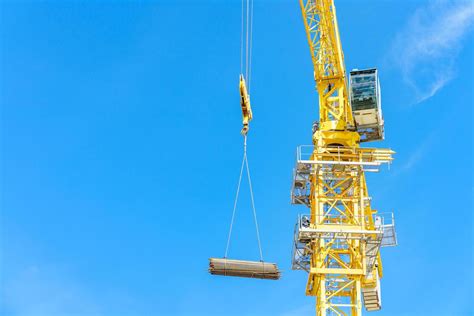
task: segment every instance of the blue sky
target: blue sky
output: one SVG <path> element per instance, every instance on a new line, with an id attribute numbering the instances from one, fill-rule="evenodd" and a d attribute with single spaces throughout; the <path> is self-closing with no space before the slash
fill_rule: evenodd
<path id="1" fill-rule="evenodd" d="M 0 8 L 1 201 L 0 314 L 7 316 L 184 315 L 314 315 L 314 298 L 304 296 L 306 274 L 289 269 L 293 228 L 297 214 L 306 211 L 289 204 L 289 190 L 296 146 L 311 143 L 311 124 L 317 117 L 317 98 L 312 77 L 312 68 L 298 1 L 255 0 L 252 93 L 254 117 L 249 137 L 249 157 L 265 260 L 277 262 L 285 272 L 279 282 L 216 277 L 207 274 L 208 257 L 223 256 L 241 159 L 241 118 L 238 95 L 240 24 L 240 1 L 1 1 Z M 383 249 L 384 276 L 382 280 L 383 310 L 373 315 L 472 315 L 473 283 L 472 149 L 473 65 L 473 8 L 471 2 L 433 1 L 336 1 L 347 69 L 377 66 L 380 71 L 387 139 L 372 146 L 393 148 L 397 153 L 391 169 L 367 177 L 374 209 L 395 212 L 399 247 Z M 230 253 L 233 258 L 258 259 L 248 193 L 242 191 Z"/>

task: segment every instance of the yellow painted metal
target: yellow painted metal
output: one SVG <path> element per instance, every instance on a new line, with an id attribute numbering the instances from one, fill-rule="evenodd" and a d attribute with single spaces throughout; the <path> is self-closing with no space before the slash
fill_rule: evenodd
<path id="1" fill-rule="evenodd" d="M 241 105 L 243 120 L 243 127 L 241 131 L 241 134 L 245 136 L 248 132 L 249 128 L 249 123 L 252 119 L 252 111 L 250 101 L 250 97 L 247 91 L 246 83 L 243 75 L 240 75 L 239 89 L 240 93 Z"/>
<path id="2" fill-rule="evenodd" d="M 300 0 L 301 8 L 312 60 L 314 68 L 314 76 L 316 83 L 316 88 L 319 94 L 320 130 L 324 131 L 331 130 L 354 130 L 354 121 L 349 103 L 344 62 L 334 4 L 332 0 Z"/>
<path id="3" fill-rule="evenodd" d="M 311 176 L 310 221 L 310 228 L 333 229 L 336 225 L 326 225 L 337 216 L 339 222 L 337 228 L 340 232 L 361 231 L 375 231 L 373 216 L 376 212 L 371 206 L 367 188 L 363 164 L 369 162 L 391 162 L 394 151 L 386 149 L 359 148 L 360 136 L 355 130 L 351 107 L 349 102 L 344 61 L 336 16 L 336 12 L 333 0 L 300 0 L 301 9 L 314 68 L 314 77 L 319 97 L 319 127 L 313 135 L 314 150 L 310 160 L 314 162 L 315 167 Z M 313 237 L 307 248 L 311 258 L 306 294 L 317 297 L 316 311 L 318 316 L 324 316 L 331 312 L 336 315 L 362 315 L 362 287 L 376 287 L 375 271 L 367 272 L 366 240 L 361 233 L 361 238 L 342 239 L 338 238 Z M 373 269 L 378 269 L 378 275 L 382 276 L 381 255 L 377 253 L 377 259 Z M 333 161 L 346 162 L 329 166 L 322 161 Z"/>

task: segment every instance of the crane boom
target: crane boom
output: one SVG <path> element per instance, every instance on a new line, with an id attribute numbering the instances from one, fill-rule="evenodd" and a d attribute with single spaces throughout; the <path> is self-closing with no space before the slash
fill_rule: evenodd
<path id="1" fill-rule="evenodd" d="M 299 215 L 295 230 L 292 269 L 308 271 L 306 294 L 317 297 L 316 311 L 318 316 L 333 315 L 362 315 L 362 302 L 368 311 L 379 310 L 381 306 L 380 280 L 382 273 L 380 247 L 397 245 L 393 215 L 380 214 L 372 208 L 366 183 L 365 172 L 372 171 L 377 172 L 380 165 L 391 162 L 393 151 L 388 149 L 360 148 L 360 142 L 383 139 L 383 120 L 381 116 L 379 83 L 376 69 L 351 72 L 351 86 L 348 87 L 343 55 L 333 0 L 299 0 L 314 68 L 314 77 L 319 97 L 319 124 L 313 132 L 313 145 L 298 147 L 291 194 L 292 203 L 306 205 L 311 213 Z M 356 108 L 353 112 L 352 103 Z"/>

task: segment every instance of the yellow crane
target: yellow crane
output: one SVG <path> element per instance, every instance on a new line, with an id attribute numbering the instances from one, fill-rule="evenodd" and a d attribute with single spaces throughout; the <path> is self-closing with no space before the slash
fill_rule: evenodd
<path id="1" fill-rule="evenodd" d="M 363 304 L 368 311 L 380 310 L 381 306 L 381 295 L 380 280 L 383 271 L 379 247 L 396 245 L 395 225 L 392 213 L 380 213 L 371 207 L 371 199 L 368 193 L 365 176 L 366 172 L 378 172 L 380 165 L 392 162 L 393 150 L 360 147 L 360 143 L 384 139 L 384 125 L 381 108 L 380 87 L 376 68 L 351 71 L 348 85 L 335 8 L 333 0 L 300 0 L 301 9 L 314 69 L 314 77 L 319 97 L 319 122 L 313 126 L 313 145 L 298 146 L 291 193 L 292 203 L 307 206 L 310 213 L 299 215 L 295 229 L 292 268 L 309 272 L 305 294 L 317 297 L 316 304 L 317 315 L 362 315 Z"/>

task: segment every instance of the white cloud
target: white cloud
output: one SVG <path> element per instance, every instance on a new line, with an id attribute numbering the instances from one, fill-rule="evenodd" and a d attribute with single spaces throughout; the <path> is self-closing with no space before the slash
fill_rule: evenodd
<path id="1" fill-rule="evenodd" d="M 426 155 L 429 151 L 436 140 L 438 134 L 438 130 L 435 130 L 425 139 L 420 143 L 418 145 L 410 154 L 404 162 L 402 162 L 401 166 L 396 169 L 395 175 L 401 174 L 401 173 L 410 171 L 419 164 L 419 162 L 424 160 Z"/>
<path id="2" fill-rule="evenodd" d="M 390 58 L 401 71 L 404 80 L 414 91 L 416 99 L 415 103 L 419 103 L 433 96 L 451 80 L 455 77 L 455 65 L 456 58 L 462 48 L 463 40 L 472 28 L 474 17 L 474 4 L 470 1 L 435 1 L 429 5 L 416 10 L 408 22 L 395 37 L 390 54 Z"/>
<path id="3" fill-rule="evenodd" d="M 418 148 L 417 147 L 399 169 L 400 172 L 404 171 L 408 171 L 415 167 L 418 162 L 424 157 L 425 153 L 427 150 L 431 141 L 430 142 L 426 142 L 421 144 Z"/>

